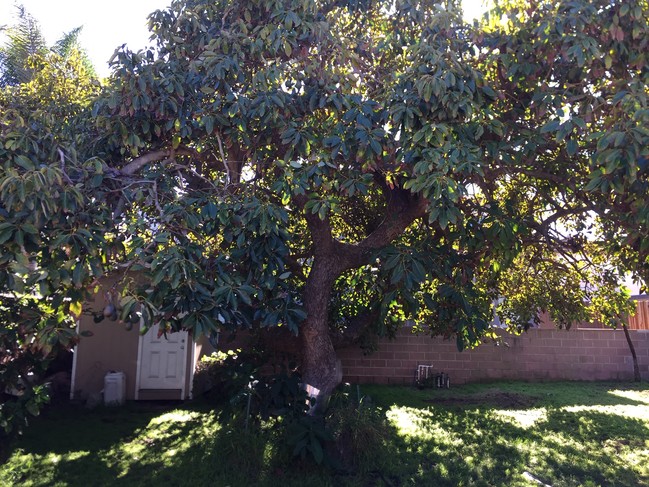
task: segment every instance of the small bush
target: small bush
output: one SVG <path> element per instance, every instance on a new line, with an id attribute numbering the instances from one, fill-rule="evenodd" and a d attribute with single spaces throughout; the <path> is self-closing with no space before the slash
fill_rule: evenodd
<path id="1" fill-rule="evenodd" d="M 382 410 L 373 404 L 369 396 L 361 396 L 359 390 L 354 391 L 347 385 L 337 391 L 332 398 L 330 407 L 327 414 L 327 426 L 333 435 L 334 441 L 333 445 L 334 449 L 329 456 L 336 456 L 337 462 L 345 469 L 365 472 L 373 470 L 382 464 L 386 451 L 385 445 L 389 442 L 391 435 L 390 427 Z"/>
<path id="2" fill-rule="evenodd" d="M 290 372 L 283 366 L 281 372 L 265 377 L 259 377 L 252 385 L 252 393 L 254 398 L 253 413 L 264 419 L 271 417 L 297 418 L 305 415 L 310 407 L 309 399 L 301 384 L 301 375 L 294 370 Z"/>
<path id="3" fill-rule="evenodd" d="M 223 405 L 236 399 L 243 393 L 251 382 L 255 380 L 259 368 L 263 363 L 261 355 L 257 352 L 243 352 L 239 350 L 228 350 L 227 352 L 217 351 L 208 356 L 202 357 L 197 367 L 194 377 L 193 390 L 196 397 L 202 396 L 212 403 L 218 405 Z"/>
<path id="4" fill-rule="evenodd" d="M 349 386 L 336 392 L 332 398 L 327 414 L 323 417 L 310 415 L 311 401 L 303 387 L 299 373 L 294 368 L 282 366 L 279 373 L 265 376 L 259 372 L 264 363 L 261 354 L 244 354 L 238 351 L 217 352 L 201 360 L 194 378 L 194 390 L 197 396 L 201 395 L 220 408 L 224 417 L 229 417 L 230 425 L 238 423 L 250 440 L 256 438 L 263 424 L 274 418 L 282 418 L 274 424 L 284 432 L 278 436 L 279 441 L 294 458 L 313 460 L 316 464 L 332 467 L 336 469 L 369 471 L 376 467 L 382 456 L 383 446 L 389 436 L 389 428 L 382 412 L 372 404 L 370 398 L 351 393 Z"/>
<path id="5" fill-rule="evenodd" d="M 326 448 L 327 444 L 333 441 L 333 436 L 323 417 L 311 416 L 305 414 L 293 419 L 288 424 L 288 435 L 286 441 L 287 446 L 292 449 L 292 456 L 299 457 L 304 460 L 307 456 L 313 459 L 318 465 L 323 464 L 329 466 L 337 466 L 335 459 L 329 455 Z"/>

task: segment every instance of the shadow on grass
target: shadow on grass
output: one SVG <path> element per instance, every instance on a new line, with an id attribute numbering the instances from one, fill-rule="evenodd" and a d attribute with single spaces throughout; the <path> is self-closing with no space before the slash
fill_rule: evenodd
<path id="1" fill-rule="evenodd" d="M 527 463 L 527 453 L 518 449 L 511 438 L 519 438 L 527 434 L 523 429 L 493 417 L 487 419 L 484 412 L 430 408 L 426 409 L 404 408 L 391 408 L 387 414 L 395 428 L 393 443 L 397 447 L 392 464 L 394 471 L 392 476 L 401 479 L 402 485 L 437 485 L 441 486 L 470 485 L 505 485 L 522 464 Z"/>
<path id="2" fill-rule="evenodd" d="M 174 404 L 152 404 L 128 403 L 123 407 L 101 408 L 90 410 L 74 405 L 60 405 L 54 408 L 47 409 L 37 418 L 31 422 L 19 444 L 35 454 L 44 454 L 48 453 L 61 454 L 77 450 L 80 445 L 84 445 L 87 449 L 96 451 L 105 449 L 131 436 L 148 425 L 151 420 L 166 410 L 174 409 Z M 41 430 L 46 427 L 48 435 L 43 435 Z"/>
<path id="3" fill-rule="evenodd" d="M 531 485 L 530 476 L 543 483 L 557 487 L 564 486 L 614 485 L 625 486 L 649 485 L 649 429 L 646 420 L 625 416 L 624 406 L 640 411 L 646 407 L 646 402 L 612 395 L 587 396 L 582 402 L 560 397 L 559 406 L 534 407 L 513 411 L 500 411 L 491 406 L 452 407 L 428 404 L 424 407 L 389 406 L 387 414 L 395 428 L 395 441 L 398 450 L 392 463 L 393 476 L 400 479 L 402 485 Z M 424 401 L 420 395 L 411 393 L 406 402 Z"/>
<path id="4" fill-rule="evenodd" d="M 382 486 L 531 485 L 525 473 L 555 487 L 585 485 L 613 485 L 626 486 L 649 485 L 649 422 L 639 413 L 646 405 L 643 395 L 625 397 L 605 391 L 622 389 L 618 385 L 587 388 L 582 401 L 577 401 L 569 389 L 540 400 L 532 407 L 514 410 L 502 410 L 488 405 L 452 406 L 423 402 L 425 398 L 442 391 L 420 391 L 403 388 L 387 388 L 375 398 L 384 409 L 389 425 L 377 455 L 353 471 L 336 474 L 309 463 L 291 462 L 291 453 L 283 445 L 281 429 L 271 422 L 246 431 L 240 418 L 230 418 L 225 426 L 205 405 L 195 404 L 153 409 L 131 404 L 124 408 L 92 411 L 56 410 L 35 422 L 15 447 L 14 456 L 6 466 L 0 468 L 0 484 L 90 486 L 113 485 L 156 485 L 305 486 Z M 489 387 L 481 389 L 443 391 L 447 394 L 483 394 Z M 538 397 L 543 388 L 531 387 L 527 393 Z"/>
<path id="5" fill-rule="evenodd" d="M 545 382 L 538 383 L 510 382 L 500 382 L 496 383 L 481 383 L 467 384 L 447 389 L 426 389 L 420 390 L 413 387 L 388 388 L 380 385 L 362 385 L 363 392 L 371 396 L 379 405 L 390 406 L 394 405 L 416 407 L 426 407 L 437 400 L 446 403 L 453 398 L 479 398 L 486 394 L 497 392 L 517 394 L 534 397 L 537 406 L 551 406 L 555 407 L 574 406 L 588 406 L 649 405 L 649 384 L 626 382 Z M 625 391 L 642 395 L 640 399 L 625 396 Z"/>
<path id="6" fill-rule="evenodd" d="M 647 423 L 638 419 L 616 414 L 589 410 L 568 411 L 561 409 L 550 409 L 545 420 L 535 426 L 535 442 L 542 450 L 543 454 L 538 456 L 537 461 L 538 469 L 555 478 L 554 485 L 611 485 L 630 486 L 649 485 L 649 469 L 646 464 L 649 459 L 649 430 Z M 634 464 L 641 469 L 633 469 Z"/>
<path id="7" fill-rule="evenodd" d="M 82 486 L 136 485 L 141 486 L 228 485 L 233 486 L 276 485 L 279 480 L 286 486 L 298 485 L 298 480 L 310 477 L 308 486 L 330 485 L 326 471 L 309 464 L 291 465 L 289 452 L 278 449 L 279 428 L 267 427 L 245 431 L 243 423 L 234 418 L 224 428 L 218 420 L 216 414 L 204 405 L 194 403 L 179 407 L 149 408 L 130 403 L 123 408 L 103 409 L 92 411 L 70 408 L 60 408 L 37 419 L 14 445 L 13 456 L 6 465 L 0 467 L 0 485 L 49 486 L 53 485 Z"/>
<path id="8" fill-rule="evenodd" d="M 173 409 L 173 405 L 158 405 L 129 403 L 123 408 L 101 408 L 91 411 L 70 405 L 47 410 L 41 417 L 35 419 L 25 433 L 13 446 L 13 455 L 20 460 L 6 466 L 3 479 L 9 478 L 15 484 L 22 483 L 28 485 L 52 485 L 63 480 L 65 485 L 106 485 L 123 474 L 123 463 L 119 457 L 128 455 L 130 451 L 121 451 L 120 445 L 128 445 L 139 441 L 153 421 L 167 410 Z M 188 427 L 179 429 L 178 434 L 190 431 Z"/>

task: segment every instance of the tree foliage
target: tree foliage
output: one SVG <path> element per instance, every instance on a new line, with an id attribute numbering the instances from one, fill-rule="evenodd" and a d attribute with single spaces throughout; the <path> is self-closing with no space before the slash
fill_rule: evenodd
<path id="1" fill-rule="evenodd" d="M 6 213 L 0 236 L 6 257 L 2 285 L 17 296 L 47 296 L 54 313 L 75 312 L 96 277 L 108 271 L 140 277 L 120 291 L 121 319 L 142 318 L 145 324 L 208 334 L 222 328 L 285 327 L 301 336 L 303 379 L 328 393 L 341 380 L 334 345 L 378 333 L 391 334 L 407 319 L 429 333 L 456 339 L 460 348 L 475 346 L 492 333 L 494 311 L 514 329 L 525 328 L 541 309 L 565 326 L 591 316 L 616 325 L 629 305 L 616 290 L 620 272 L 630 270 L 646 280 L 647 174 L 647 53 L 649 8 L 645 1 L 499 2 L 481 22 L 467 26 L 455 5 L 413 0 L 271 0 L 218 1 L 184 0 L 149 16 L 155 46 L 139 52 L 119 48 L 112 59 L 113 75 L 87 113 L 87 97 L 75 94 L 55 138 L 33 136 L 22 106 L 4 117 L 0 197 Z M 52 189 L 41 191 L 29 178 L 52 172 Z"/>
<path id="2" fill-rule="evenodd" d="M 105 231 L 110 227 L 110 211 L 102 218 L 106 203 L 94 200 L 93 179 L 102 165 L 83 153 L 85 141 L 90 139 L 94 130 L 88 115 L 91 101 L 97 96 L 99 86 L 86 70 L 83 58 L 74 51 L 64 57 L 53 52 L 31 55 L 24 64 L 31 70 L 30 81 L 6 87 L 0 93 L 0 330 L 0 434 L 20 428 L 30 414 L 36 414 L 46 399 L 46 390 L 33 380 L 46 370 L 49 362 L 61 350 L 71 348 L 76 342 L 75 319 L 81 313 L 81 304 L 87 296 L 90 274 L 100 275 L 107 262 L 104 251 Z M 19 398 L 5 397 L 5 393 L 22 391 Z"/>

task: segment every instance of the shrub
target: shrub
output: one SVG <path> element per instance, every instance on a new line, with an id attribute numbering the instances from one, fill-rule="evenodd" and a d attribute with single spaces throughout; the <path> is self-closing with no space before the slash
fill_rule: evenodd
<path id="1" fill-rule="evenodd" d="M 335 457 L 340 467 L 349 470 L 359 470 L 365 472 L 375 469 L 382 464 L 386 454 L 386 444 L 390 437 L 390 427 L 382 410 L 373 404 L 369 396 L 361 396 L 358 386 L 354 392 L 348 383 L 337 390 L 332 398 L 326 419 L 327 425 L 333 436 L 333 450 L 330 455 Z"/>
<path id="2" fill-rule="evenodd" d="M 257 377 L 259 368 L 263 362 L 259 353 L 255 351 L 249 352 L 243 352 L 239 350 L 217 351 L 208 356 L 202 357 L 197 367 L 194 377 L 193 390 L 196 397 L 202 396 L 212 403 L 219 405 L 224 405 L 237 399 Z"/>
<path id="3" fill-rule="evenodd" d="M 256 438 L 263 425 L 273 418 L 281 418 L 273 426 L 284 431 L 278 436 L 279 444 L 294 458 L 305 460 L 310 459 L 319 465 L 324 465 L 337 469 L 369 471 L 376 467 L 382 457 L 384 445 L 389 435 L 389 428 L 381 410 L 374 406 L 369 397 L 353 394 L 349 384 L 339 389 L 332 397 L 325 417 L 310 415 L 311 401 L 301 383 L 301 376 L 291 365 L 279 367 L 280 372 L 270 375 L 262 375 L 260 370 L 264 364 L 264 356 L 258 352 L 245 352 L 237 351 L 217 352 L 202 358 L 194 378 L 194 391 L 222 409 L 222 414 L 229 416 L 231 426 L 237 423 L 244 428 L 243 434 Z M 249 430 L 251 423 L 257 432 Z"/>
<path id="4" fill-rule="evenodd" d="M 289 370 L 285 367 L 281 367 L 281 372 L 266 377 L 260 376 L 252 385 L 251 392 L 254 398 L 253 413 L 264 419 L 271 417 L 298 418 L 306 415 L 310 407 L 310 402 L 306 392 L 302 387 L 300 374 L 293 370 Z"/>

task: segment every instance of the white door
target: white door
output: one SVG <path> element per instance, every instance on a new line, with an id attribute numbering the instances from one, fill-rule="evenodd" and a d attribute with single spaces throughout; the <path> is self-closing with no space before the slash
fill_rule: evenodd
<path id="1" fill-rule="evenodd" d="M 166 338 L 162 335 L 158 336 L 159 327 L 157 325 L 150 328 L 146 334 L 141 338 L 139 384 L 139 389 L 178 389 L 184 391 L 184 386 L 187 356 L 187 341 L 188 335 L 186 331 L 167 334 Z"/>

